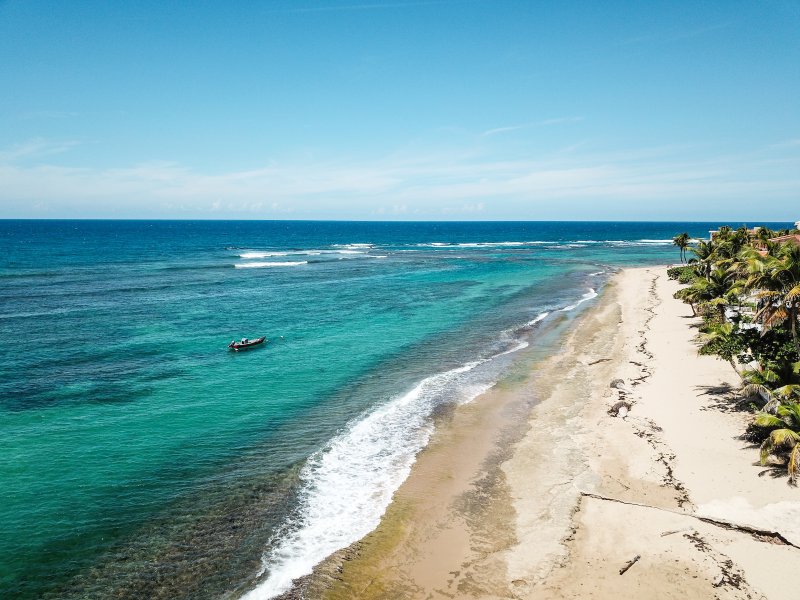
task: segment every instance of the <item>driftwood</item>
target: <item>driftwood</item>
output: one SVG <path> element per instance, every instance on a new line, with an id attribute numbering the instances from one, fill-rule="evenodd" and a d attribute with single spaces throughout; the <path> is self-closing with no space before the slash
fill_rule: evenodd
<path id="1" fill-rule="evenodd" d="M 693 528 L 689 527 L 688 528 L 684 528 L 675 530 L 671 530 L 667 531 L 661 533 L 660 536 L 663 537 L 677 533 L 693 530 L 691 529 Z"/>
<path id="2" fill-rule="evenodd" d="M 611 360 L 610 358 L 601 358 L 588 363 L 587 362 L 588 366 L 590 366 L 604 362 L 607 362 Z"/>
<path id="3" fill-rule="evenodd" d="M 636 555 L 633 559 L 628 562 L 624 567 L 619 570 L 619 574 L 622 575 L 630 569 L 641 557 L 640 555 Z"/>

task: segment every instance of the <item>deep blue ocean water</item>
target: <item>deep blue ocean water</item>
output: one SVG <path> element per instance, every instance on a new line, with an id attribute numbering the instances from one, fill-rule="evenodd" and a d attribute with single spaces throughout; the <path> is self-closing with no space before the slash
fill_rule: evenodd
<path id="1" fill-rule="evenodd" d="M 279 591 L 329 553 L 360 538 L 374 526 L 430 433 L 431 413 L 442 404 L 468 401 L 500 379 L 516 354 L 537 341 L 536 331 L 553 319 L 571 317 L 587 306 L 612 271 L 623 266 L 678 262 L 671 237 L 683 231 L 702 237 L 719 223 L 439 223 L 131 221 L 0 221 L 0 495 L 0 597 L 54 597 L 205 598 L 241 595 L 260 571 L 263 596 Z M 239 354 L 225 349 L 231 338 L 268 336 L 266 346 Z"/>

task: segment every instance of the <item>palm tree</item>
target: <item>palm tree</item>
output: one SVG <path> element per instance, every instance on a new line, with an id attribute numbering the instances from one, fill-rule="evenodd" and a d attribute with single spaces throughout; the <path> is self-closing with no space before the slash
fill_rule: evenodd
<path id="1" fill-rule="evenodd" d="M 689 245 L 690 237 L 687 233 L 681 233 L 673 238 L 674 245 L 678 247 L 680 251 L 681 262 L 684 263 L 685 261 L 685 252 Z"/>
<path id="2" fill-rule="evenodd" d="M 724 240 L 729 239 L 733 231 L 730 226 L 721 226 L 718 230 L 717 235 L 717 239 L 721 241 Z"/>
<path id="3" fill-rule="evenodd" d="M 690 285 L 676 292 L 674 297 L 691 305 L 694 315 L 697 315 L 696 306 L 705 304 L 716 307 L 723 322 L 725 306 L 733 301 L 730 294 L 734 280 L 730 278 L 727 272 L 722 269 L 715 269 L 708 274 L 706 280 L 699 277 Z"/>
<path id="4" fill-rule="evenodd" d="M 774 254 L 765 255 L 751 254 L 746 260 L 749 276 L 745 284 L 746 288 L 757 291 L 756 295 L 763 300 L 763 305 L 756 315 L 767 329 L 788 321 L 796 351 L 800 358 L 800 340 L 798 336 L 798 316 L 800 312 L 800 246 L 793 244 L 784 244 L 774 249 Z"/>
<path id="5" fill-rule="evenodd" d="M 734 358 L 744 352 L 747 348 L 745 341 L 739 333 L 738 327 L 732 323 L 723 323 L 710 326 L 710 331 L 700 336 L 702 344 L 699 350 L 699 354 L 713 354 L 729 362 L 736 373 L 740 373 Z"/>
<path id="6" fill-rule="evenodd" d="M 778 456 L 788 452 L 787 470 L 789 477 L 789 483 L 795 484 L 797 476 L 800 471 L 800 402 L 777 406 L 776 416 L 765 412 L 759 412 L 755 418 L 755 424 L 761 427 L 773 428 L 771 432 L 761 445 L 760 454 L 761 466 L 765 465 L 770 455 Z"/>
<path id="7" fill-rule="evenodd" d="M 697 245 L 689 250 L 697 257 L 689 260 L 690 264 L 694 263 L 698 275 L 707 278 L 712 268 L 713 262 L 716 252 L 716 243 L 712 241 L 707 242 L 703 241 L 698 241 Z"/>

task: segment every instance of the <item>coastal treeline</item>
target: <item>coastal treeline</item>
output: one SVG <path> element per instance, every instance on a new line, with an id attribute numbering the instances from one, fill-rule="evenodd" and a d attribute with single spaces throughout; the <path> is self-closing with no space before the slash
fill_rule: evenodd
<path id="1" fill-rule="evenodd" d="M 674 237 L 674 243 L 680 251 L 682 265 L 670 268 L 667 275 L 685 285 L 674 296 L 691 306 L 694 314 L 702 318 L 698 339 L 700 354 L 716 356 L 729 362 L 741 377 L 744 402 L 755 415 L 743 437 L 749 441 L 760 445 L 761 464 L 765 466 L 773 459 L 785 463 L 791 485 L 795 484 L 800 474 L 800 302 L 800 230 L 774 231 L 764 227 L 733 229 L 724 226 L 711 234 L 710 240 L 693 240 L 685 232 Z"/>

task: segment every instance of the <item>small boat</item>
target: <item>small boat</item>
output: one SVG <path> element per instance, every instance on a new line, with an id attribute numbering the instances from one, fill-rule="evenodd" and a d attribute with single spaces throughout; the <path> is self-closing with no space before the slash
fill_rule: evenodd
<path id="1" fill-rule="evenodd" d="M 251 339 L 243 338 L 240 342 L 232 341 L 228 346 L 228 348 L 235 351 L 244 350 L 257 346 L 268 340 L 263 336 L 255 339 Z"/>

